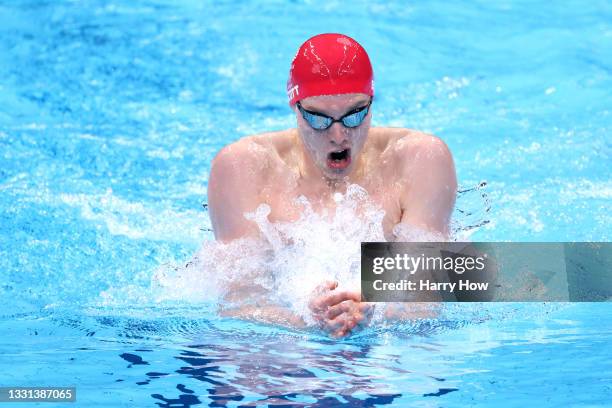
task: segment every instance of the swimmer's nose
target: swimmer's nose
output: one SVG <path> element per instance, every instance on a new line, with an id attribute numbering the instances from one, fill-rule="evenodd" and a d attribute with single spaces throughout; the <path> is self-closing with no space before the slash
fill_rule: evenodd
<path id="1" fill-rule="evenodd" d="M 332 142 L 337 145 L 343 145 L 347 142 L 348 136 L 345 127 L 340 123 L 337 122 L 332 124 L 328 131 L 329 133 L 329 137 Z"/>

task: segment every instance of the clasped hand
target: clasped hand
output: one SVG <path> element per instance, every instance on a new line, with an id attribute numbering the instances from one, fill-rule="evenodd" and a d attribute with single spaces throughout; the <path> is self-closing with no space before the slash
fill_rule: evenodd
<path id="1" fill-rule="evenodd" d="M 368 324 L 372 316 L 374 308 L 372 304 L 361 301 L 361 297 L 360 293 L 355 291 L 341 290 L 336 291 L 339 282 L 334 281 L 328 281 L 317 287 L 313 293 L 313 297 L 309 303 L 309 307 L 313 317 L 318 324 L 320 328 L 334 337 L 342 337 L 348 335 L 356 328 L 362 327 Z"/>

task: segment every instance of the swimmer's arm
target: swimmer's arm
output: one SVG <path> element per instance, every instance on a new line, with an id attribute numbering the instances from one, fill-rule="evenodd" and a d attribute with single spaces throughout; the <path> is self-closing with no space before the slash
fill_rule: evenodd
<path id="1" fill-rule="evenodd" d="M 361 297 L 359 293 L 347 290 L 336 290 L 338 282 L 328 281 L 318 286 L 311 295 L 308 307 L 312 318 L 319 329 L 333 337 L 338 338 L 349 334 L 358 327 L 362 327 L 368 324 L 372 316 L 373 306 L 359 301 Z M 308 326 L 303 317 L 293 312 L 289 308 L 269 302 L 269 292 L 257 285 L 239 286 L 239 283 L 234 283 L 225 297 L 224 302 L 219 311 L 221 316 L 260 322 L 295 328 L 304 328 Z"/>
<path id="2" fill-rule="evenodd" d="M 256 224 L 244 217 L 244 213 L 253 212 L 261 201 L 259 196 L 262 180 L 261 172 L 257 171 L 258 167 L 265 158 L 260 149 L 253 148 L 253 142 L 243 139 L 222 149 L 213 160 L 208 185 L 208 207 L 215 238 L 220 241 L 227 242 L 244 237 L 254 237 L 260 235 Z"/>
<path id="3" fill-rule="evenodd" d="M 280 306 L 268 304 L 269 305 L 247 305 L 235 308 L 228 308 L 224 307 L 219 310 L 219 314 L 224 317 L 228 317 L 276 325 L 293 328 L 302 328 L 306 327 L 306 324 L 302 318 L 286 308 Z"/>
<path id="4" fill-rule="evenodd" d="M 432 302 L 389 302 L 384 305 L 383 317 L 387 321 L 409 321 L 421 319 L 430 319 L 437 318 L 439 315 L 440 303 Z"/>
<path id="5" fill-rule="evenodd" d="M 406 231 L 410 232 L 417 228 L 416 233 L 396 236 L 398 241 L 408 241 L 419 238 L 421 231 L 438 235 L 444 241 L 448 239 L 450 218 L 455 202 L 457 185 L 455 168 L 451 153 L 445 143 L 437 137 L 423 134 L 411 134 L 398 146 L 396 158 L 401 177 L 400 205 L 402 212 L 400 224 L 406 227 Z M 391 302 L 384 304 L 383 315 L 386 321 L 407 321 L 428 318 L 436 318 L 439 314 L 440 303 L 433 302 Z"/>
<path id="6" fill-rule="evenodd" d="M 434 136 L 422 134 L 413 135 L 398 147 L 397 152 L 398 165 L 401 176 L 401 183 L 400 204 L 402 211 L 401 224 L 439 234 L 446 240 L 449 235 L 449 224 L 456 198 L 457 182 L 455 168 L 452 156 L 446 144 L 440 139 Z"/>
<path id="7" fill-rule="evenodd" d="M 213 161 L 208 186 L 208 199 L 209 213 L 215 237 L 219 241 L 228 242 L 242 238 L 254 237 L 259 238 L 259 230 L 256 224 L 244 217 L 245 213 L 253 212 L 262 201 L 259 196 L 262 182 L 261 166 L 265 165 L 267 156 L 261 148 L 246 138 L 222 149 Z M 218 313 L 223 316 L 296 328 L 306 327 L 303 319 L 283 306 L 272 304 L 268 299 L 268 293 L 262 288 L 256 285 L 245 285 L 238 282 L 226 282 L 226 295 Z"/>
<path id="8" fill-rule="evenodd" d="M 403 167 L 404 179 L 410 181 L 406 183 L 406 188 L 401 196 L 402 216 L 400 224 L 405 224 L 408 230 L 415 227 L 441 236 L 440 240 L 449 240 L 449 223 L 456 199 L 457 183 L 455 168 L 452 156 L 447 146 L 441 139 L 428 135 L 421 134 L 415 137 L 415 143 L 406 145 L 406 149 L 403 153 L 407 159 Z M 492 262 L 488 262 L 486 271 L 472 274 L 471 280 L 491 283 L 491 288 L 496 280 L 497 274 L 497 266 Z M 389 311 L 393 317 L 408 318 L 414 313 L 415 303 L 395 304 Z M 463 293 L 464 300 L 475 301 L 487 301 L 492 299 L 494 295 L 494 290 L 477 292 Z M 474 257 L 478 256 L 479 251 L 469 243 L 464 243 L 461 253 Z M 416 314 L 431 314 L 433 318 L 438 313 L 434 303 L 423 303 L 426 307 Z M 449 276 L 456 279 L 460 275 L 452 274 Z M 402 236 L 397 238 L 402 241 Z"/>
<path id="9" fill-rule="evenodd" d="M 225 287 L 225 294 L 222 301 L 219 306 L 218 312 L 221 316 L 282 326 L 294 328 L 304 328 L 306 324 L 303 319 L 288 308 L 274 303 L 270 301 L 270 291 L 260 285 L 253 283 L 256 274 L 248 277 L 248 283 L 242 280 L 236 280 L 228 282 Z"/>

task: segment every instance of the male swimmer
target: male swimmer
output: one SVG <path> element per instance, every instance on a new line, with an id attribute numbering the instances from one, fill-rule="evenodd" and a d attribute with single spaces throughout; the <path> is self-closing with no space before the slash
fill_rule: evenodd
<path id="1" fill-rule="evenodd" d="M 320 34 L 309 39 L 301 45 L 291 64 L 287 86 L 289 105 L 296 115 L 297 128 L 245 137 L 223 148 L 213 160 L 208 189 L 209 211 L 216 240 L 227 242 L 246 237 L 261 237 L 257 225 L 243 214 L 253 212 L 263 202 L 271 207 L 269 222 L 289 222 L 297 220 L 302 210 L 296 198 L 305 195 L 316 212 L 333 212 L 336 204 L 333 198 L 335 193 L 345 193 L 348 185 L 357 184 L 367 191 L 371 200 L 384 209 L 383 228 L 387 240 L 408 240 L 396 234 L 402 227 L 417 228 L 444 237 L 448 237 L 450 216 L 455 202 L 457 185 L 453 159 L 445 143 L 437 137 L 406 128 L 370 127 L 372 112 L 375 106 L 373 70 L 367 53 L 354 39 L 342 34 Z M 337 290 L 338 282 L 323 282 L 312 295 L 310 306 L 312 316 L 326 332 L 335 337 L 347 336 L 355 327 L 366 324 L 371 314 L 371 305 L 362 302 L 359 292 Z M 259 305 L 255 308 L 238 310 L 234 315 L 246 317 L 250 312 L 263 320 L 278 319 L 300 325 L 300 319 L 273 305 Z M 245 294 L 233 293 L 237 298 Z"/>

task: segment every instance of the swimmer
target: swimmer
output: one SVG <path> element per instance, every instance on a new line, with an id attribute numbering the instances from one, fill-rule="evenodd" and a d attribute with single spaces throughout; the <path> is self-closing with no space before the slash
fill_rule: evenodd
<path id="1" fill-rule="evenodd" d="M 449 233 L 449 222 L 456 198 L 457 184 L 453 160 L 447 145 L 439 137 L 406 128 L 371 127 L 371 118 L 375 108 L 373 72 L 369 57 L 363 47 L 352 38 L 341 34 L 321 34 L 304 41 L 293 60 L 287 84 L 288 103 L 296 116 L 296 128 L 245 137 L 223 148 L 213 160 L 208 187 L 209 211 L 216 240 L 226 242 L 246 237 L 260 237 L 260 232 L 255 222 L 246 218 L 244 214 L 253 212 L 263 202 L 271 207 L 269 222 L 292 222 L 298 219 L 302 210 L 295 198 L 305 196 L 317 212 L 334 212 L 336 193 L 345 193 L 348 185 L 357 184 L 366 190 L 372 200 L 384 210 L 383 228 L 386 239 L 404 241 L 409 238 L 396 235 L 399 225 L 422 230 L 446 238 Z M 358 326 L 368 324 L 372 307 L 362 301 L 359 292 L 337 290 L 338 282 L 323 282 L 312 295 L 310 310 L 322 329 L 336 337 L 348 335 Z M 255 312 L 252 308 L 232 312 L 236 317 L 256 313 L 268 320 L 288 313 L 268 304 Z M 299 326 L 300 321 L 293 316 L 285 319 Z M 245 296 L 237 291 L 235 297 Z"/>

